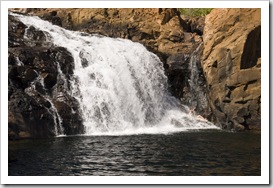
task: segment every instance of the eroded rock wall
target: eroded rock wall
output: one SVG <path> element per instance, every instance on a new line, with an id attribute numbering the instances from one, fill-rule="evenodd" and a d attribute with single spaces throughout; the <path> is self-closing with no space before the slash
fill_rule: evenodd
<path id="1" fill-rule="evenodd" d="M 214 9 L 210 14 L 206 16 L 204 32 L 203 38 L 204 42 L 203 61 L 202 65 L 209 89 L 209 101 L 215 117 L 215 121 L 224 128 L 247 129 L 260 129 L 261 111 L 260 107 L 261 97 L 261 9 L 228 9 Z"/>
<path id="2" fill-rule="evenodd" d="M 8 39 L 9 44 L 8 55 L 8 115 L 9 113 L 8 121 L 9 139 L 34 138 L 50 137 L 56 135 L 56 133 L 71 134 L 76 134 L 83 133 L 83 128 L 77 102 L 69 93 L 71 88 L 69 81 L 73 73 L 74 65 L 74 61 L 70 53 L 65 49 L 54 45 L 46 40 L 46 33 L 32 27 L 27 28 L 24 24 L 12 16 L 9 16 Z M 60 125 L 64 129 L 60 131 Z"/>

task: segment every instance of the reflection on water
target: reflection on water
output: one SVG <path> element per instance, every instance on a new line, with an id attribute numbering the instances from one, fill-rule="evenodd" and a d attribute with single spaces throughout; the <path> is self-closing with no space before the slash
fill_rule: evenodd
<path id="1" fill-rule="evenodd" d="M 47 175 L 45 176 L 55 175 L 59 176 L 64 175 L 142 175 L 184 176 L 195 175 L 195 176 L 206 175 L 223 175 L 227 176 L 234 175 L 253 175 L 257 176 L 261 175 L 261 161 L 260 134 L 248 133 L 235 133 L 216 130 L 208 130 L 204 131 L 184 132 L 174 134 L 162 135 L 142 135 L 120 136 L 78 136 L 36 140 L 28 140 L 9 143 L 9 153 L 16 156 L 16 161 L 9 163 L 9 175 Z"/>

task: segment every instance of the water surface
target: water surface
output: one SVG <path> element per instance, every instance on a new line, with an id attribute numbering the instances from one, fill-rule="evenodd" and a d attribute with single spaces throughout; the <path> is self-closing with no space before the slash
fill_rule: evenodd
<path id="1" fill-rule="evenodd" d="M 113 175 L 160 176 L 202 176 L 207 175 L 212 176 L 216 175 L 235 176 L 261 176 L 261 149 L 260 134 L 256 133 L 242 132 L 237 133 L 218 130 L 201 130 L 199 131 L 182 132 L 171 134 L 138 135 L 110 136 L 82 136 L 58 137 L 50 139 L 28 140 L 13 142 L 9 142 L 9 152 L 17 157 L 17 161 L 9 163 L 9 175 L 46 176 L 50 176 L 55 175 L 60 176 L 65 175 L 69 176 L 74 175 L 91 175 L 95 176 L 100 175 L 109 176 Z"/>

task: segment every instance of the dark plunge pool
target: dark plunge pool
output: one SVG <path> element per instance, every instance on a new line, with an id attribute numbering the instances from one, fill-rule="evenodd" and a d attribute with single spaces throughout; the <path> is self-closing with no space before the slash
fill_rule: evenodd
<path id="1" fill-rule="evenodd" d="M 202 130 L 200 131 L 182 132 L 173 134 L 116 136 L 78 136 L 60 137 L 48 139 L 30 140 L 15 141 L 9 142 L 9 154 L 13 159 L 9 164 L 8 172 L 9 176 L 48 176 L 55 175 L 60 176 L 67 175 L 65 176 L 79 175 L 83 176 L 92 175 L 103 175 L 107 176 L 114 175 L 163 176 L 222 176 L 261 176 L 261 137 L 259 133 L 243 132 L 229 132 L 217 130 Z"/>

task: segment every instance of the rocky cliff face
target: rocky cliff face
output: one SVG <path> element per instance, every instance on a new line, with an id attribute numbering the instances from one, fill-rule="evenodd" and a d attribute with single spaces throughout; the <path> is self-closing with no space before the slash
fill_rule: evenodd
<path id="1" fill-rule="evenodd" d="M 68 81 L 72 74 L 74 65 L 72 56 L 66 49 L 55 46 L 51 43 L 46 41 L 46 34 L 32 27 L 27 28 L 24 24 L 17 20 L 13 16 L 9 16 L 9 24 L 8 31 L 9 37 L 8 44 L 9 48 L 8 65 L 8 78 L 9 116 L 8 120 L 9 132 L 9 139 L 31 138 L 40 137 L 49 137 L 58 134 L 73 134 L 83 132 L 83 128 L 79 114 L 77 101 L 70 96 L 70 86 Z"/>
<path id="2" fill-rule="evenodd" d="M 261 9 L 214 9 L 206 18 L 205 22 L 204 35 L 203 68 L 209 89 L 209 101 L 215 117 L 215 121 L 224 128 L 243 128 L 247 129 L 252 128 L 260 129 L 260 123 L 261 77 Z"/>
<path id="3" fill-rule="evenodd" d="M 201 66 L 202 42 L 202 37 L 200 36 L 203 32 L 204 22 L 204 18 L 195 18 L 181 17 L 177 9 L 11 9 L 12 11 L 32 15 L 36 15 L 55 24 L 71 30 L 78 30 L 90 33 L 100 34 L 106 36 L 124 38 L 141 43 L 149 50 L 157 54 L 164 64 L 169 81 L 170 87 L 170 91 L 185 104 L 206 118 L 210 118 L 211 114 L 210 106 L 207 101 L 206 89 L 206 83 Z M 197 82 L 203 87 L 194 88 L 194 86 Z M 196 56 L 192 60 L 192 55 Z M 192 66 L 195 70 L 192 71 Z M 195 50 L 198 48 L 198 52 Z"/>
<path id="4" fill-rule="evenodd" d="M 158 55 L 163 62 L 170 85 L 170 91 L 185 104 L 189 106 L 199 114 L 225 128 L 247 129 L 260 127 L 260 89 L 261 39 L 260 9 L 215 9 L 205 18 L 205 28 L 203 18 L 193 18 L 181 17 L 176 9 L 10 9 L 13 11 L 31 15 L 36 15 L 55 24 L 71 30 L 78 30 L 90 33 L 95 33 L 111 37 L 127 38 L 133 41 L 142 43 L 149 50 Z M 69 90 L 62 89 L 64 84 L 68 88 L 56 69 L 58 65 L 67 79 L 73 70 L 73 60 L 70 55 L 65 49 L 56 47 L 45 41 L 46 36 L 37 29 L 31 28 L 25 31 L 26 26 L 10 17 L 9 24 L 9 117 L 10 137 L 21 137 L 54 135 L 53 125 L 60 121 L 53 114 L 58 112 L 64 124 L 65 133 L 70 134 L 83 130 L 80 117 L 77 117 L 77 102 L 69 96 Z M 32 128 L 27 128 L 27 124 L 34 125 L 37 121 L 42 125 L 38 132 Z M 35 86 L 35 91 L 30 90 Z"/>

